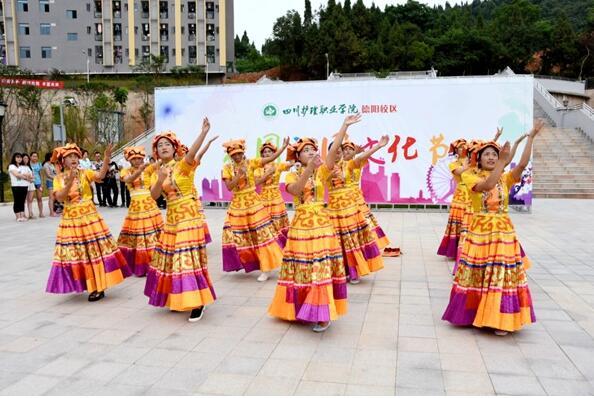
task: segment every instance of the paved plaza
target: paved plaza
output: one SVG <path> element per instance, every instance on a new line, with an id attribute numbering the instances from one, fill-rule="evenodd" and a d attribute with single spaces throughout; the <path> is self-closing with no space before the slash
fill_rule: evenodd
<path id="1" fill-rule="evenodd" d="M 5 395 L 190 395 L 396 395 L 490 395 L 495 394 L 530 395 L 593 395 L 594 387 L 594 200 L 536 200 L 531 214 L 511 212 L 524 248 L 534 264 L 528 275 L 538 323 L 502 338 L 490 332 L 469 328 L 454 327 L 440 319 L 449 297 L 452 263 L 435 254 L 448 218 L 444 212 L 376 212 L 377 218 L 404 256 L 385 259 L 385 269 L 354 286 L 349 285 L 349 312 L 322 334 L 314 334 L 308 326 L 271 319 L 266 312 L 275 287 L 276 276 L 263 284 L 256 281 L 257 274 L 221 273 L 221 231 L 225 210 L 207 209 L 206 214 L 214 242 L 208 246 L 209 267 L 218 298 L 199 323 L 187 323 L 187 315 L 149 306 L 143 292 L 145 279 L 133 277 L 107 292 L 105 299 L 95 303 L 87 303 L 87 295 L 49 295 L 44 292 L 51 262 L 58 219 L 45 219 L 16 224 L 10 206 L 0 206 L 0 394 Z M 100 209 L 116 238 L 126 209 Z"/>

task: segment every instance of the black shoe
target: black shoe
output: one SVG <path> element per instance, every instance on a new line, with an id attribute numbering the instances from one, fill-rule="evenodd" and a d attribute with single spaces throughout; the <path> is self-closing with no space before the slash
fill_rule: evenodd
<path id="1" fill-rule="evenodd" d="M 104 292 L 95 292 L 97 291 L 93 292 L 89 295 L 88 300 L 89 302 L 93 302 L 98 301 L 104 298 L 105 296 Z"/>
<path id="2" fill-rule="evenodd" d="M 203 316 L 204 312 L 204 306 L 201 307 L 193 309 L 190 316 L 188 320 L 190 322 L 196 322 L 200 320 Z"/>

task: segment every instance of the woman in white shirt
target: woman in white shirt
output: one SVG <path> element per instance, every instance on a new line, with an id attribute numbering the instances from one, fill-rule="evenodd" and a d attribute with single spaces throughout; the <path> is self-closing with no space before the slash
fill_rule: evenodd
<path id="1" fill-rule="evenodd" d="M 43 174 L 44 176 L 46 189 L 48 190 L 48 203 L 50 215 L 52 217 L 58 217 L 54 209 L 53 186 L 53 180 L 56 175 L 56 171 L 55 166 L 50 162 L 52 153 L 46 153 L 45 158 L 43 165 Z"/>
<path id="2" fill-rule="evenodd" d="M 23 222 L 27 220 L 25 216 L 25 204 L 27 197 L 29 185 L 33 182 L 33 175 L 25 172 L 26 168 L 23 167 L 22 162 L 22 155 L 19 153 L 14 153 L 11 160 L 8 170 L 11 181 L 11 186 L 14 200 L 13 207 L 17 222 Z"/>
<path id="3" fill-rule="evenodd" d="M 31 177 L 30 182 L 28 186 L 28 193 L 26 198 L 26 202 L 28 213 L 27 219 L 34 219 L 32 208 L 33 196 L 35 192 L 34 180 L 34 176 L 30 164 L 30 158 L 28 154 L 22 152 L 22 161 L 20 167 L 19 165 L 19 170 L 24 174 Z"/>

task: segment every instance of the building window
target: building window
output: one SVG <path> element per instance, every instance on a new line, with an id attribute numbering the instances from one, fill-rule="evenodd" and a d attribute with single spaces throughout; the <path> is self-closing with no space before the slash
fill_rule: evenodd
<path id="1" fill-rule="evenodd" d="M 147 61 L 149 61 L 150 57 L 150 46 L 142 46 L 142 60 L 146 62 Z"/>
<path id="2" fill-rule="evenodd" d="M 102 36 L 102 24 L 100 23 L 96 23 L 95 26 L 95 40 L 100 41 L 102 41 L 103 37 Z"/>
<path id="3" fill-rule="evenodd" d="M 29 25 L 25 23 L 20 23 L 19 26 L 19 34 L 22 35 L 29 35 L 30 33 Z"/>
<path id="4" fill-rule="evenodd" d="M 114 46 L 114 63 L 117 64 L 122 64 L 123 62 L 122 50 L 122 46 Z"/>
<path id="5" fill-rule="evenodd" d="M 150 27 L 149 23 L 143 23 L 141 27 L 142 27 L 142 40 L 144 41 L 148 41 L 150 36 Z"/>
<path id="6" fill-rule="evenodd" d="M 214 19 L 214 13 L 215 15 L 214 6 L 214 2 L 206 2 L 206 18 L 209 19 Z"/>
<path id="7" fill-rule="evenodd" d="M 97 17 L 101 17 L 102 15 L 102 5 L 100 0 L 96 0 L 95 2 L 94 0 L 94 16 Z"/>
<path id="8" fill-rule="evenodd" d="M 40 12 L 47 13 L 51 12 L 50 11 L 50 9 L 49 0 L 39 0 L 39 8 Z"/>
<path id="9" fill-rule="evenodd" d="M 207 46 L 207 62 L 210 64 L 214 64 L 216 60 L 215 59 L 215 47 L 213 46 Z"/>
<path id="10" fill-rule="evenodd" d="M 113 12 L 113 17 L 116 18 L 121 18 L 121 1 L 117 0 L 115 2 L 114 0 L 112 4 Z"/>
<path id="11" fill-rule="evenodd" d="M 95 46 L 95 62 L 98 64 L 102 64 L 103 62 L 103 46 Z"/>
<path id="12" fill-rule="evenodd" d="M 70 41 L 77 41 L 78 39 L 78 34 L 75 32 L 70 32 L 72 33 L 67 33 L 67 40 Z"/>
<path id="13" fill-rule="evenodd" d="M 139 52 L 138 48 L 135 48 L 134 53 L 135 53 L 135 57 L 138 57 Z"/>
<path id="14" fill-rule="evenodd" d="M 188 1 L 188 16 L 190 19 L 194 19 L 196 15 L 196 2 L 194 1 Z"/>
<path id="15" fill-rule="evenodd" d="M 51 33 L 51 25 L 48 23 L 41 23 L 40 26 L 40 34 L 43 35 L 50 35 Z"/>
<path id="16" fill-rule="evenodd" d="M 66 16 L 71 19 L 77 19 L 77 10 L 66 10 Z"/>
<path id="17" fill-rule="evenodd" d="M 125 51 L 125 56 L 128 57 L 129 57 L 129 48 L 126 48 Z"/>
<path id="18" fill-rule="evenodd" d="M 52 48 L 50 47 L 41 47 L 41 55 L 42 59 L 47 59 L 52 58 Z"/>
<path id="19" fill-rule="evenodd" d="M 88 48 L 87 51 L 87 56 L 90 57 L 92 56 L 92 48 Z"/>
<path id="20" fill-rule="evenodd" d="M 121 41 L 122 39 L 122 33 L 121 24 L 117 23 L 118 24 L 113 24 L 113 31 L 114 41 Z"/>
<path id="21" fill-rule="evenodd" d="M 161 1 L 159 2 L 159 6 L 160 18 L 163 19 L 167 19 L 168 17 L 168 2 L 166 1 Z"/>
<path id="22" fill-rule="evenodd" d="M 87 34 L 90 35 L 92 30 L 91 31 L 91 26 L 87 26 L 86 31 L 87 29 Z"/>
<path id="23" fill-rule="evenodd" d="M 31 52 L 30 47 L 20 47 L 19 50 L 19 54 L 20 58 L 31 58 Z"/>
<path id="24" fill-rule="evenodd" d="M 190 41 L 194 41 L 196 38 L 196 24 L 194 23 L 190 23 L 192 24 L 188 24 L 188 38 Z"/>
<path id="25" fill-rule="evenodd" d="M 138 26 L 135 26 L 134 29 L 134 34 L 137 35 L 138 33 Z"/>
<path id="26" fill-rule="evenodd" d="M 90 3 L 86 3 L 86 11 L 89 12 L 91 11 L 91 7 Z"/>
<path id="27" fill-rule="evenodd" d="M 28 12 L 29 11 L 28 6 L 28 1 L 26 0 L 18 0 L 18 4 L 17 7 L 18 11 L 24 12 Z M 27 57 L 30 58 L 30 57 L 31 56 Z"/>
<path id="28" fill-rule="evenodd" d="M 189 63 L 192 64 L 196 64 L 196 60 L 197 50 L 196 52 L 197 47 L 195 46 L 190 46 L 188 47 L 189 59 Z"/>
<path id="29" fill-rule="evenodd" d="M 141 1 L 141 14 L 142 18 L 149 18 L 149 1 Z"/>
<path id="30" fill-rule="evenodd" d="M 160 24 L 160 40 L 163 41 L 168 41 L 169 37 L 168 26 L 168 24 Z"/>
<path id="31" fill-rule="evenodd" d="M 206 31 L 207 41 L 215 41 L 215 25 L 213 24 L 207 24 L 206 27 Z"/>
<path id="32" fill-rule="evenodd" d="M 165 63 L 169 63 L 169 47 L 167 46 L 160 46 L 160 55 L 164 57 L 165 59 Z"/>

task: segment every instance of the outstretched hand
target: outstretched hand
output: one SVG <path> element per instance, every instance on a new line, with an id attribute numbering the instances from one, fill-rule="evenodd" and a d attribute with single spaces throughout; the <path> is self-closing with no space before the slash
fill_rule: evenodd
<path id="1" fill-rule="evenodd" d="M 111 143 L 109 143 L 106 148 L 104 152 L 104 158 L 107 159 L 111 160 L 111 157 L 113 149 L 113 144 Z"/>
<path id="2" fill-rule="evenodd" d="M 211 126 L 209 121 L 208 117 L 206 117 L 203 119 L 202 128 L 202 133 L 208 133 L 208 130 L 209 132 Z"/>
<path id="3" fill-rule="evenodd" d="M 505 164 L 508 164 L 510 159 L 511 151 L 511 146 L 509 142 L 510 141 L 506 141 L 504 145 L 500 151 L 499 156 L 500 160 L 505 162 Z"/>
<path id="4" fill-rule="evenodd" d="M 538 119 L 534 124 L 533 128 L 532 129 L 529 134 L 530 138 L 534 139 L 540 132 L 544 126 L 545 124 L 543 120 L 542 119 Z"/>
<path id="5" fill-rule="evenodd" d="M 348 126 L 347 127 L 353 124 L 355 124 L 361 121 L 362 117 L 363 116 L 359 113 L 356 114 L 347 116 L 344 120 L 344 125 Z"/>

